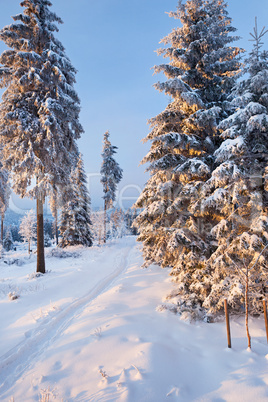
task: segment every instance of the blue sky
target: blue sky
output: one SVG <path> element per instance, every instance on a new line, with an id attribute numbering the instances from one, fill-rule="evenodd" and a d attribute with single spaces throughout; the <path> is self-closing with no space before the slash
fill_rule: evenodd
<path id="1" fill-rule="evenodd" d="M 57 35 L 65 47 L 67 54 L 78 71 L 76 89 L 81 100 L 81 122 L 85 131 L 78 143 L 84 158 L 85 169 L 89 176 L 89 185 L 93 208 L 102 205 L 102 190 L 99 180 L 103 134 L 106 130 L 110 131 L 112 144 L 118 146 L 117 160 L 124 171 L 124 177 L 119 186 L 119 206 L 125 207 L 134 200 L 127 201 L 127 197 L 136 197 L 148 178 L 144 166 L 138 167 L 140 161 L 148 151 L 149 145 L 141 142 L 150 130 L 146 120 L 156 115 L 165 108 L 168 100 L 151 86 L 160 78 L 153 74 L 152 67 L 162 62 L 161 58 L 157 56 L 155 50 L 160 47 L 159 41 L 180 23 L 169 16 L 165 12 L 176 10 L 178 0 L 52 0 L 52 9 L 63 19 L 64 24 L 59 26 L 60 31 Z M 228 10 L 230 16 L 233 20 L 233 26 L 237 28 L 237 34 L 244 38 L 235 44 L 250 50 L 251 45 L 249 32 L 252 32 L 255 16 L 258 16 L 258 24 L 261 29 L 268 21 L 268 0 L 230 0 Z M 21 12 L 20 0 L 0 0 L 1 9 L 0 18 L 0 28 L 13 22 L 10 16 Z M 264 40 L 266 49 L 268 49 L 268 33 Z M 13 197 L 14 204 L 18 204 L 18 199 Z M 0 53 L 4 48 L 0 42 Z"/>

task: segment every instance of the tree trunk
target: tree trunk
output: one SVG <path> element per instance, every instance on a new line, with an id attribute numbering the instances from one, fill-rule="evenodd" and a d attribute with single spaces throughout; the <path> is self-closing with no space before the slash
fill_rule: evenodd
<path id="1" fill-rule="evenodd" d="M 98 240 L 98 244 L 101 245 L 102 231 L 101 227 L 102 229 L 102 225 L 100 223 L 99 225 L 99 231 Z"/>
<path id="2" fill-rule="evenodd" d="M 248 279 L 249 272 L 248 274 L 248 269 L 247 267 L 246 277 L 246 281 L 245 298 L 246 316 L 246 320 L 245 318 L 246 324 L 246 329 L 248 341 L 248 348 L 251 348 L 251 339 L 249 331 L 248 322 L 249 309 L 248 296 L 249 278 Z"/>
<path id="3" fill-rule="evenodd" d="M 28 253 L 30 256 L 31 248 L 31 242 L 29 239 L 28 244 Z"/>
<path id="4" fill-rule="evenodd" d="M 227 334 L 228 348 L 231 348 L 231 340 L 230 325 L 228 309 L 227 299 L 224 299 L 224 304 L 225 314 L 226 322 Z"/>
<path id="5" fill-rule="evenodd" d="M 3 244 L 3 239 L 4 225 L 4 214 L 2 214 L 1 217 L 1 244 Z"/>
<path id="6" fill-rule="evenodd" d="M 37 200 L 37 268 L 36 272 L 43 273 L 45 273 L 45 265 L 44 246 L 44 235 L 43 214 L 43 201 L 38 199 Z"/>

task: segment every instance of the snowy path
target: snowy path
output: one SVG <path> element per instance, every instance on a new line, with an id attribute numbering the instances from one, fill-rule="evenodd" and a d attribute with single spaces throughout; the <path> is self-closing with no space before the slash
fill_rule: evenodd
<path id="1" fill-rule="evenodd" d="M 98 281 L 84 296 L 79 298 L 71 303 L 48 321 L 47 320 L 41 324 L 35 329 L 25 333 L 25 339 L 1 357 L 0 366 L 0 400 L 3 400 L 5 393 L 22 375 L 22 374 L 34 364 L 46 350 L 60 335 L 64 331 L 75 321 L 87 306 L 98 296 L 107 289 L 120 274 L 126 269 L 128 262 L 127 258 L 131 248 L 126 246 L 123 250 L 117 249 L 109 255 L 109 262 L 112 272 Z"/>
<path id="2" fill-rule="evenodd" d="M 100 248 L 96 247 L 80 251 L 80 256 L 66 259 L 47 258 L 47 267 L 52 271 L 39 279 L 28 280 L 27 275 L 33 271 L 34 261 L 20 267 L 0 265 L 3 281 L 0 280 L 0 316 L 4 324 L 0 334 L 0 350 L 8 350 L 0 359 L 0 400 L 4 402 L 37 402 L 46 396 L 48 401 L 81 402 L 159 402 L 168 401 L 191 402 L 213 402 L 217 401 L 238 402 L 263 402 L 268 400 L 268 349 L 262 317 L 249 320 L 252 339 L 252 351 L 248 351 L 243 318 L 231 321 L 232 349 L 226 348 L 226 332 L 224 323 L 207 324 L 183 322 L 177 316 L 167 311 L 158 311 L 161 300 L 173 287 L 167 271 L 154 266 L 141 270 L 142 258 L 139 245 L 130 237 Z M 22 296 L 17 300 L 12 302 L 3 296 L 4 289 L 17 288 Z"/>

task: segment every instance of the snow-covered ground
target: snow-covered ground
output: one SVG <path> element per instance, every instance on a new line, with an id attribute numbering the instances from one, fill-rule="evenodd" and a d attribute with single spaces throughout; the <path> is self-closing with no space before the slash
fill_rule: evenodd
<path id="1" fill-rule="evenodd" d="M 252 351 L 248 350 L 243 318 L 231 320 L 232 349 L 227 349 L 225 322 L 211 323 L 191 323 L 180 320 L 179 316 L 160 308 L 163 297 L 172 290 L 173 285 L 166 270 L 153 266 L 143 270 L 140 248 L 133 237 L 128 237 L 102 247 L 82 248 L 69 248 L 69 258 L 52 257 L 49 249 L 46 261 L 47 274 L 38 278 L 34 276 L 36 256 L 29 257 L 22 251 L 10 253 L 0 262 L 0 318 L 1 322 L 0 343 L 0 400 L 20 402 L 33 401 L 73 401 L 77 402 L 102 401 L 160 402 L 165 401 L 214 401 L 255 402 L 268 400 L 268 350 L 263 317 L 249 319 L 252 338 Z M 11 300 L 10 293 L 20 298 Z M 18 259 L 14 264 L 8 265 L 13 259 Z"/>

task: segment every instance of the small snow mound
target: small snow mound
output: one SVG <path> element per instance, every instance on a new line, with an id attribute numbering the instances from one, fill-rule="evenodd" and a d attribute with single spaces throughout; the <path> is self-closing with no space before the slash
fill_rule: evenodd
<path id="1" fill-rule="evenodd" d="M 44 274 L 39 272 L 33 272 L 33 273 L 28 275 L 27 278 L 29 280 L 31 280 L 44 276 Z"/>
<path id="2" fill-rule="evenodd" d="M 4 263 L 8 265 L 12 265 L 14 264 L 20 266 L 21 266 L 25 263 L 22 259 L 16 258 L 5 258 L 3 261 Z"/>
<path id="3" fill-rule="evenodd" d="M 12 293 L 11 291 L 8 295 L 9 300 L 12 301 L 18 299 L 20 297 L 19 294 L 17 294 L 14 290 Z"/>
<path id="4" fill-rule="evenodd" d="M 76 251 L 66 251 L 62 249 L 58 248 L 54 248 L 49 252 L 48 257 L 65 258 L 78 258 L 80 257 L 80 253 Z"/>
<path id="5" fill-rule="evenodd" d="M 245 354 L 249 354 L 254 355 L 255 354 L 251 348 L 249 347 L 248 347 L 242 352 Z"/>
<path id="6" fill-rule="evenodd" d="M 142 378 L 142 374 L 139 368 L 138 368 L 133 364 L 130 365 L 135 369 L 135 372 L 134 376 L 135 380 L 141 380 Z"/>
<path id="7" fill-rule="evenodd" d="M 191 313 L 187 311 L 183 311 L 180 316 L 180 320 L 188 323 L 191 323 L 193 318 Z"/>

